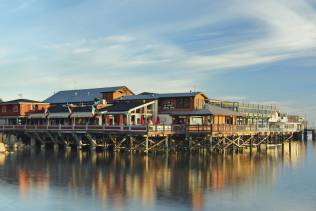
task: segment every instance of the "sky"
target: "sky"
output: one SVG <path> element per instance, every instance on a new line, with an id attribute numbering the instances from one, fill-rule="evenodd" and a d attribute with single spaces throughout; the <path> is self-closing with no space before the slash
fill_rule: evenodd
<path id="1" fill-rule="evenodd" d="M 136 93 L 145 91 L 156 92 L 172 92 L 203 91 L 210 98 L 215 98 L 248 102 L 275 104 L 285 112 L 303 115 L 316 127 L 316 0 L 154 0 L 0 0 L 0 98 L 7 100 L 23 97 L 42 101 L 59 90 L 102 87 L 126 85 Z"/>

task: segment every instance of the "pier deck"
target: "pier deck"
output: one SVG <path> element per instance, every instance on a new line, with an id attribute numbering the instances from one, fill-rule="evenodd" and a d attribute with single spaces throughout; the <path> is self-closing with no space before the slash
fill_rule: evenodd
<path id="1" fill-rule="evenodd" d="M 228 149 L 238 150 L 247 147 L 259 147 L 263 144 L 267 145 L 277 145 L 293 139 L 300 139 L 302 132 L 285 130 L 282 131 L 264 130 L 252 125 L 136 125 L 101 126 L 99 125 L 1 125 L 0 131 L 4 137 L 5 142 L 9 144 L 20 143 L 45 146 L 50 144 L 81 148 L 87 146 L 93 148 L 101 147 L 106 149 L 121 150 L 135 150 L 146 152 L 160 150 L 158 151 L 169 150 L 180 150 L 187 149 L 191 150 L 198 149 L 207 149 L 213 151 L 220 151 Z"/>

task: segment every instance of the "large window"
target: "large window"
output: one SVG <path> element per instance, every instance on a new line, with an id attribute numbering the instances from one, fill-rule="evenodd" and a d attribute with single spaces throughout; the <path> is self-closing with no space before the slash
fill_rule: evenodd
<path id="1" fill-rule="evenodd" d="M 175 108 L 174 102 L 171 100 L 167 99 L 162 101 L 158 104 L 160 104 L 160 108 L 163 110 L 174 110 Z"/>
<path id="2" fill-rule="evenodd" d="M 185 109 L 190 108 L 190 99 L 188 98 L 178 98 L 176 101 L 176 107 L 180 109 Z"/>
<path id="3" fill-rule="evenodd" d="M 190 124 L 193 125 L 202 125 L 203 123 L 203 117 L 195 116 L 197 117 L 194 116 L 192 117 L 190 117 Z"/>

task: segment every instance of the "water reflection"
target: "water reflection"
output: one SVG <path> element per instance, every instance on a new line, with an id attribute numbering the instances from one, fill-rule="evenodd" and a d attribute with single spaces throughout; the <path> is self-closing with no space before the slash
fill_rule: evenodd
<path id="1" fill-rule="evenodd" d="M 8 154 L 0 154 L 0 180 L 6 184 L 18 187 L 18 199 L 33 201 L 35 192 L 39 198 L 46 196 L 51 200 L 52 195 L 57 193 L 67 197 L 57 200 L 71 200 L 79 205 L 76 210 L 83 210 L 79 202 L 87 199 L 96 202 L 93 206 L 100 208 L 124 209 L 134 203 L 134 209 L 143 208 L 155 209 L 161 206 L 168 206 L 179 207 L 196 210 L 202 210 L 207 202 L 206 193 L 216 193 L 237 187 L 258 184 L 266 186 L 275 186 L 280 167 L 287 167 L 294 168 L 300 164 L 306 152 L 306 144 L 294 142 L 290 145 L 286 143 L 283 148 L 264 150 L 260 152 L 245 152 L 241 154 L 219 154 L 199 153 L 195 154 L 183 153 L 175 153 L 167 155 L 155 155 L 145 156 L 136 154 L 75 152 L 65 151 L 54 152 L 32 151 L 25 151 Z"/>

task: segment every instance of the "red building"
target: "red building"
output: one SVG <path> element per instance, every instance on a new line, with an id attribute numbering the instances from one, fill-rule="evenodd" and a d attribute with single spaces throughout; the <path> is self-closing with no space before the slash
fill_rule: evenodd
<path id="1" fill-rule="evenodd" d="M 21 124 L 25 123 L 28 118 L 29 113 L 39 111 L 43 111 L 49 107 L 49 105 L 50 104 L 37 101 L 26 99 L 18 99 L 14 100 L 0 103 L 0 124 Z"/>

